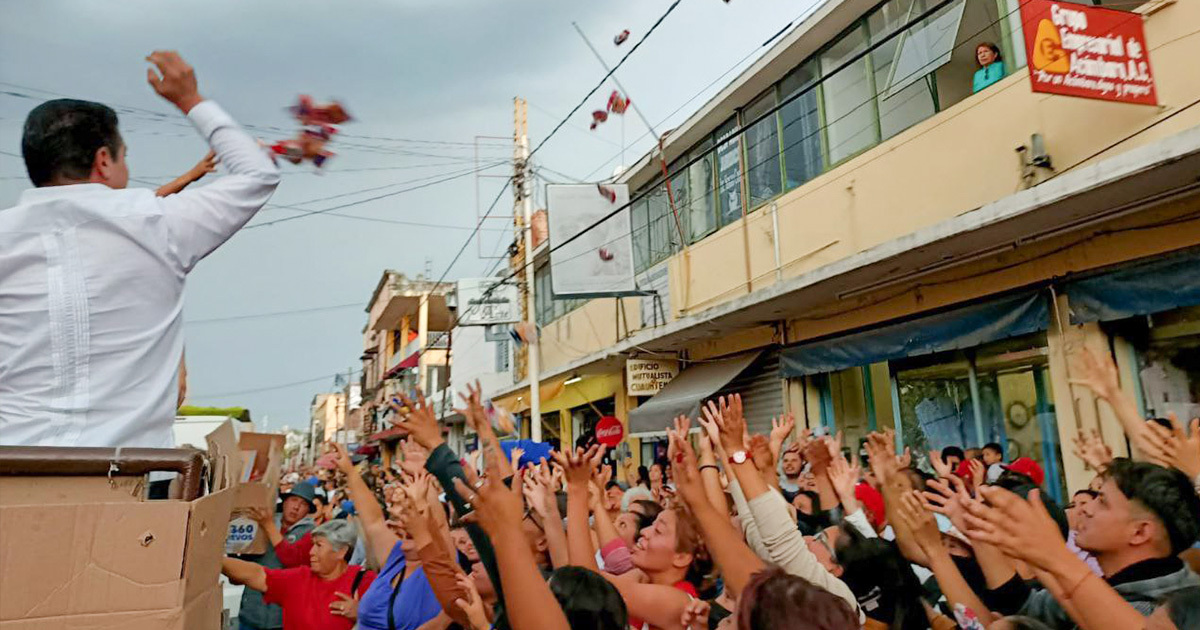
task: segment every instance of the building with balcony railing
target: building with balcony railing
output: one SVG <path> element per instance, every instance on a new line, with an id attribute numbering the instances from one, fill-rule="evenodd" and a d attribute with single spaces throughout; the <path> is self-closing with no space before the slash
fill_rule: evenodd
<path id="1" fill-rule="evenodd" d="M 551 293 L 545 246 L 536 251 L 543 424 L 552 433 L 574 440 L 601 415 L 614 414 L 626 423 L 635 459 L 660 455 L 662 431 L 674 414 L 694 412 L 696 399 L 740 391 L 751 426 L 762 431 L 776 414 L 793 412 L 800 426 L 844 431 L 852 448 L 868 430 L 895 428 L 899 445 L 922 451 L 950 444 L 1004 443 L 1009 457 L 1028 456 L 1043 464 L 1052 494 L 1087 485 L 1083 463 L 1063 446 L 1080 429 L 1100 428 L 1105 436 L 1122 435 L 1112 411 L 1069 382 L 1080 370 L 1076 357 L 1083 346 L 1113 355 L 1123 388 L 1137 398 L 1145 415 L 1192 417 L 1200 411 L 1200 168 L 1200 89 L 1195 60 L 1200 53 L 1200 4 L 1167 0 L 1121 3 L 1130 20 L 1142 21 L 1159 105 L 1143 105 L 1034 93 L 1028 69 L 1019 0 L 830 0 L 779 38 L 772 48 L 663 140 L 670 181 L 663 180 L 658 150 L 647 155 L 620 176 L 632 191 L 630 236 L 641 297 L 557 301 Z M 657 396 L 630 395 L 626 369 L 629 358 L 680 362 L 681 371 Z M 975 90 L 976 49 L 993 43 L 1005 63 L 988 86 Z M 528 382 L 498 392 L 497 400 L 512 409 L 528 398 Z M 670 392 L 693 392 L 684 402 Z"/>

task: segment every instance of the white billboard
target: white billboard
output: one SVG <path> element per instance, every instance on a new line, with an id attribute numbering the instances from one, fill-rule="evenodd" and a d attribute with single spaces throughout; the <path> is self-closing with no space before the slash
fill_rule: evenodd
<path id="1" fill-rule="evenodd" d="M 457 322 L 459 326 L 480 326 L 515 323 L 521 320 L 518 287 L 514 284 L 500 284 L 500 278 L 460 279 L 457 284 L 458 302 Z"/>
<path id="2" fill-rule="evenodd" d="M 580 185 L 547 185 L 547 212 L 548 216 L 552 289 L 555 296 L 596 297 L 628 294 L 636 292 L 630 225 L 628 185 L 607 185 L 584 184 Z"/>

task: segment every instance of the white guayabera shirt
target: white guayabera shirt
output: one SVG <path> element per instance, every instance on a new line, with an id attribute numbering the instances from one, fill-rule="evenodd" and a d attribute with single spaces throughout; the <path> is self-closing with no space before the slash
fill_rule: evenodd
<path id="1" fill-rule="evenodd" d="M 212 147 L 228 174 L 210 185 L 159 198 L 149 189 L 113 190 L 99 183 L 37 188 L 24 191 L 17 206 L 0 211 L 0 444 L 37 446 L 174 447 L 172 427 L 177 397 L 179 367 L 183 349 L 182 312 L 185 277 L 195 264 L 225 242 L 265 204 L 280 181 L 278 169 L 250 135 L 213 101 L 204 101 L 189 111 L 188 118 Z"/>

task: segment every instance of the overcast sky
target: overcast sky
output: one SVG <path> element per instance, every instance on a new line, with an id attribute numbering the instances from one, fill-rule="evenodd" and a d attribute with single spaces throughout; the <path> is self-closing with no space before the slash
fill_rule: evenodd
<path id="1" fill-rule="evenodd" d="M 283 109 L 301 93 L 342 99 L 356 118 L 330 147 L 339 154 L 319 176 L 308 166 L 282 165 L 285 177 L 272 202 L 291 205 L 339 195 L 302 206 L 310 212 L 431 182 L 474 169 L 474 140 L 477 135 L 512 137 L 512 97 L 528 98 L 531 142 L 536 145 L 605 73 L 570 25 L 576 21 L 612 65 L 669 6 L 668 0 L 324 0 L 119 0 L 4 0 L 0 38 L 0 208 L 11 206 L 28 183 L 19 156 L 21 124 L 28 111 L 44 99 L 65 95 L 121 106 L 119 111 L 135 185 L 164 182 L 193 165 L 206 151 L 201 139 L 146 86 L 144 55 L 157 48 L 176 48 L 195 67 L 202 94 L 217 101 L 260 137 L 275 139 L 294 126 Z M 191 404 L 247 406 L 260 425 L 306 427 L 312 395 L 332 389 L 334 373 L 359 368 L 366 303 L 384 268 L 441 276 L 477 220 L 476 177 L 467 176 L 343 209 L 344 214 L 394 221 L 431 224 L 435 227 L 319 215 L 243 231 L 195 269 L 188 281 L 185 316 Z M 702 89 L 811 6 L 816 0 L 685 0 L 617 74 L 630 95 L 661 132 L 681 122 L 735 75 Z M 622 121 L 616 118 L 593 133 L 587 130 L 590 109 L 601 108 L 612 86 L 606 86 L 537 154 L 538 165 L 581 179 L 611 176 L 622 150 Z M 493 264 L 486 258 L 513 238 L 499 219 L 448 273 L 450 279 L 480 275 Z M 650 145 L 639 119 L 624 120 L 625 164 L 634 162 Z M 480 179 L 480 207 L 495 198 L 503 179 Z M 493 145 L 481 148 L 484 164 L 509 159 L 511 148 Z M 294 210 L 267 207 L 251 224 L 298 215 Z M 625 28 L 631 39 L 618 49 L 611 38 Z M 511 196 L 506 193 L 495 214 L 511 213 Z M 307 310 L 284 316 L 232 319 L 239 316 Z M 507 165 L 487 172 L 504 176 Z"/>

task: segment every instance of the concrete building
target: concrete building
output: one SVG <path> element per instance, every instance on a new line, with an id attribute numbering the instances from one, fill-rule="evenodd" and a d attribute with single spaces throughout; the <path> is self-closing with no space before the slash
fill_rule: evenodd
<path id="1" fill-rule="evenodd" d="M 630 396 L 624 368 L 632 357 L 682 361 L 682 371 L 665 387 L 693 393 L 695 399 L 741 391 L 751 423 L 761 430 L 775 414 L 792 412 L 800 425 L 844 431 L 851 447 L 870 429 L 896 428 L 898 443 L 921 451 L 949 444 L 1005 443 L 1010 457 L 1029 456 L 1042 463 L 1053 495 L 1085 486 L 1091 475 L 1065 445 L 1078 430 L 1100 428 L 1119 455 L 1128 451 L 1111 410 L 1068 381 L 1078 375 L 1080 348 L 1114 355 L 1123 388 L 1137 397 L 1145 415 L 1192 417 L 1200 407 L 1200 88 L 1195 61 L 1200 52 L 1200 4 L 1170 0 L 1124 3 L 1143 24 L 1159 102 L 1158 107 L 1034 93 L 1026 66 L 1023 29 L 1016 0 L 961 0 L 947 4 L 906 0 L 830 0 L 786 33 L 762 57 L 664 138 L 672 196 L 662 181 L 658 153 L 645 156 L 620 177 L 632 189 L 632 241 L 639 288 L 655 296 L 566 301 L 549 296 L 550 266 L 539 262 L 538 279 L 543 427 L 547 434 L 575 440 L 601 414 L 614 414 L 628 424 L 634 458 L 654 457 L 669 417 L 685 409 L 669 396 Z M 976 46 L 987 41 L 1000 48 L 1008 75 L 977 93 L 972 91 Z M 946 64 L 914 67 L 912 59 L 937 59 L 942 52 L 904 49 L 933 41 L 928 27 L 955 36 Z M 526 381 L 497 392 L 497 401 L 517 410 L 530 391 Z M 547 245 L 534 254 L 544 262 Z"/>
<path id="2" fill-rule="evenodd" d="M 346 394 L 339 392 L 334 393 L 323 393 L 315 395 L 310 405 L 310 436 L 313 442 L 310 453 L 321 453 L 321 444 L 341 438 L 341 431 L 346 430 Z"/>

